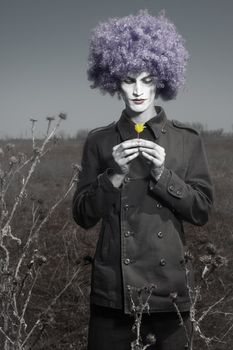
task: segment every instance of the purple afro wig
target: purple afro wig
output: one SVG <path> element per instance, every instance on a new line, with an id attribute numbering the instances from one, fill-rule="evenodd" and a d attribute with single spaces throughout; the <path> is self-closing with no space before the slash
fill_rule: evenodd
<path id="1" fill-rule="evenodd" d="M 164 99 L 170 99 L 175 98 L 178 90 L 185 82 L 185 70 L 189 55 L 184 46 L 184 41 L 181 35 L 177 31 L 175 25 L 166 18 L 163 11 L 158 17 L 150 16 L 147 10 L 140 10 L 137 15 L 131 15 L 120 18 L 110 18 L 106 23 L 101 23 L 93 30 L 90 45 L 88 64 L 88 80 L 92 82 L 91 88 L 98 87 L 104 93 L 109 92 L 112 96 L 116 93 L 120 94 L 120 89 L 121 81 L 129 74 L 139 74 L 144 71 L 149 72 L 154 78 L 157 88 L 157 93 Z"/>

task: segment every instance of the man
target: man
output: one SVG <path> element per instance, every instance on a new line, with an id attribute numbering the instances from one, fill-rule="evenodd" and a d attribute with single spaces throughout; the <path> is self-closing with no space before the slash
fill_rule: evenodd
<path id="1" fill-rule="evenodd" d="M 175 27 L 163 14 L 158 17 L 151 16 L 145 11 L 140 11 L 138 15 L 109 20 L 99 25 L 94 31 L 90 47 L 88 75 L 94 86 L 105 92 L 116 94 L 124 100 L 125 107 L 118 122 L 105 127 L 96 129 L 89 133 L 83 150 L 82 171 L 73 202 L 73 215 L 79 225 L 88 229 L 102 219 L 102 225 L 93 263 L 91 297 L 91 312 L 89 330 L 88 349 L 102 350 L 109 349 L 125 350 L 130 349 L 130 343 L 134 338 L 132 331 L 132 298 L 138 297 L 132 292 L 155 285 L 149 300 L 150 315 L 144 315 L 142 321 L 142 341 L 149 332 L 155 335 L 157 341 L 149 349 L 164 350 L 172 349 L 179 350 L 189 347 L 191 330 L 189 318 L 190 300 L 189 292 L 193 284 L 191 270 L 185 256 L 185 239 L 183 229 L 183 220 L 198 225 L 206 224 L 212 201 L 212 187 L 202 140 L 196 131 L 174 120 L 168 120 L 162 107 L 154 106 L 155 97 L 160 96 L 165 100 L 175 98 L 179 88 L 184 82 L 185 68 L 188 56 L 181 37 L 177 32 Z M 184 327 L 180 327 L 180 321 L 174 301 L 184 322 Z"/>

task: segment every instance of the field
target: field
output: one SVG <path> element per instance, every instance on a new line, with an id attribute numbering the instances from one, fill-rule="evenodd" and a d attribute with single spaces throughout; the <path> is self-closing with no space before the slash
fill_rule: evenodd
<path id="1" fill-rule="evenodd" d="M 32 276 L 26 278 L 20 293 L 31 288 L 32 294 L 25 313 L 25 319 L 29 330 L 39 317 L 41 321 L 30 338 L 29 345 L 24 349 L 65 349 L 84 350 L 86 345 L 87 327 L 89 308 L 90 275 L 91 267 L 88 258 L 93 255 L 98 232 L 99 224 L 90 230 L 86 231 L 76 225 L 73 220 L 71 213 L 71 204 L 74 188 L 61 203 L 46 223 L 42 227 L 36 239 L 30 247 L 22 267 L 22 276 Z M 215 205 L 209 222 L 203 227 L 195 227 L 186 223 L 186 236 L 189 248 L 193 256 L 197 285 L 202 284 L 201 296 L 197 303 L 199 317 L 210 306 L 219 301 L 207 314 L 200 323 L 203 334 L 210 338 L 222 338 L 221 342 L 214 340 L 210 342 L 210 349 L 217 350 L 232 350 L 233 328 L 233 302 L 232 293 L 233 277 L 232 273 L 233 229 L 233 203 L 232 199 L 233 179 L 233 142 L 232 135 L 225 135 L 217 136 L 212 134 L 204 136 L 211 173 L 215 189 Z M 83 143 L 78 139 L 64 139 L 60 138 L 40 162 L 30 181 L 27 191 L 19 207 L 12 223 L 12 232 L 25 243 L 27 237 L 33 225 L 33 208 L 37 208 L 38 220 L 37 224 L 43 221 L 52 205 L 59 199 L 62 193 L 66 191 L 67 185 L 75 169 L 74 165 L 80 163 Z M 211 273 L 205 284 L 200 277 L 205 264 L 202 258 L 208 256 L 210 243 L 216 247 L 216 255 L 223 257 L 222 264 Z M 21 139 L 1 141 L 0 146 L 4 151 L 10 143 L 15 145 L 8 152 L 10 157 L 22 153 L 29 157 L 32 151 L 32 141 Z M 16 174 L 14 180 L 11 184 L 6 200 L 9 208 L 13 205 L 22 181 L 21 174 Z M 39 255 L 45 260 L 41 265 L 33 287 L 30 287 L 36 272 L 30 265 L 32 256 Z M 12 269 L 23 248 L 13 241 L 9 247 L 12 258 Z M 194 344 L 194 349 L 207 349 L 206 342 L 197 335 Z M 75 272 L 75 277 L 61 296 L 53 303 L 54 297 L 59 294 L 71 279 Z M 0 348 L 3 349 L 4 337 L 0 332 Z M 1 263 L 3 253 L 1 249 Z M 218 300 L 223 297 L 222 302 Z"/>

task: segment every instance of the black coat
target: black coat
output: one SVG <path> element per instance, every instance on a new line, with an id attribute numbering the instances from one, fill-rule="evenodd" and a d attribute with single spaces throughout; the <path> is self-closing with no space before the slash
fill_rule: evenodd
<path id="1" fill-rule="evenodd" d="M 157 115 L 145 124 L 146 128 L 140 137 L 151 140 L 164 147 L 166 152 L 165 169 L 158 182 L 154 178 L 148 161 L 140 154 L 130 165 L 130 170 L 120 188 L 114 188 L 109 179 L 109 175 L 116 166 L 112 156 L 112 147 L 125 140 L 137 137 L 134 127 L 134 123 L 123 112 L 118 122 L 102 128 L 97 129 L 89 133 L 84 147 L 82 163 L 82 170 L 73 201 L 73 215 L 76 222 L 82 227 L 87 229 L 93 226 L 102 218 L 102 225 L 93 264 L 92 277 L 91 302 L 104 306 L 118 308 L 123 308 L 126 313 L 130 312 L 131 305 L 129 291 L 135 288 L 149 287 L 153 283 L 156 287 L 153 292 L 149 302 L 151 312 L 166 311 L 175 311 L 170 294 L 177 293 L 177 305 L 181 311 L 187 311 L 190 306 L 187 284 L 192 285 L 192 274 L 185 258 L 185 241 L 183 229 L 183 220 L 198 225 L 206 224 L 213 197 L 211 182 L 205 153 L 201 137 L 195 130 L 176 121 L 168 121 L 162 107 L 156 107 Z"/>

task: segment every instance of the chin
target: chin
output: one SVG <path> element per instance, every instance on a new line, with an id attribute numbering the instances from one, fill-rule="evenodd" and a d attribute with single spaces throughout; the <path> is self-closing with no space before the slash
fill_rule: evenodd
<path id="1" fill-rule="evenodd" d="M 146 109 L 147 108 L 143 108 L 137 107 L 139 108 L 133 108 L 131 109 L 135 112 L 139 112 L 143 113 Z"/>
<path id="2" fill-rule="evenodd" d="M 133 104 L 132 106 L 130 103 L 129 107 L 132 111 L 137 112 L 143 112 L 147 110 L 149 106 L 148 104 L 144 105 L 137 105 Z"/>

